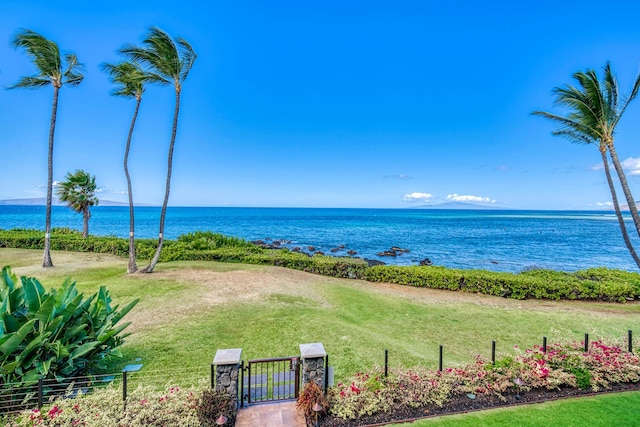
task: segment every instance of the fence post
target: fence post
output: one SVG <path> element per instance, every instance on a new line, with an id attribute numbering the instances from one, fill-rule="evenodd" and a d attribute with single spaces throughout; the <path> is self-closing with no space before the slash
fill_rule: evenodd
<path id="1" fill-rule="evenodd" d="M 324 388 L 327 382 L 325 366 L 325 358 L 327 354 L 322 343 L 311 343 L 307 344 L 300 344 L 299 346 L 302 363 L 302 388 L 308 383 L 315 382 L 320 387 Z"/>
<path id="2" fill-rule="evenodd" d="M 385 349 L 385 361 L 384 376 L 385 378 L 388 377 L 388 349 Z"/>
<path id="3" fill-rule="evenodd" d="M 123 376 L 123 383 L 122 381 L 123 387 L 123 402 L 126 408 L 127 392 L 127 370 L 123 370 L 122 374 Z"/>
<path id="4" fill-rule="evenodd" d="M 492 342 L 492 351 L 491 356 L 492 364 L 495 364 L 496 346 L 496 342 L 494 339 Z"/>
<path id="5" fill-rule="evenodd" d="M 547 349 L 547 337 L 545 336 L 543 336 L 543 353 L 545 353 L 546 355 Z"/>
<path id="6" fill-rule="evenodd" d="M 37 401 L 38 409 L 41 409 L 43 405 L 43 379 L 41 376 L 38 380 L 38 394 L 37 398 L 38 402 Z"/>
<path id="7" fill-rule="evenodd" d="M 327 394 L 329 379 L 329 358 L 328 353 L 325 357 L 325 374 L 324 391 L 325 395 Z"/>
<path id="8" fill-rule="evenodd" d="M 584 344 L 584 351 L 585 353 L 588 352 L 589 348 L 589 337 L 588 333 L 585 333 Z"/>
<path id="9" fill-rule="evenodd" d="M 212 361 L 210 368 L 210 376 L 211 388 L 214 389 L 215 387 L 215 366 Z"/>
<path id="10" fill-rule="evenodd" d="M 442 372 L 443 368 L 443 347 L 441 344 L 439 347 L 439 372 Z"/>
<path id="11" fill-rule="evenodd" d="M 628 350 L 630 353 L 633 352 L 633 343 L 632 330 L 628 330 Z"/>

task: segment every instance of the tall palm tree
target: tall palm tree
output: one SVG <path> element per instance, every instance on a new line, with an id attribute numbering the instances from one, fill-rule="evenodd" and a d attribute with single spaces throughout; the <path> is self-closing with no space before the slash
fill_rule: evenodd
<path id="1" fill-rule="evenodd" d="M 169 147 L 167 173 L 164 198 L 161 211 L 158 244 L 157 249 L 151 262 L 141 272 L 148 273 L 152 272 L 159 259 L 163 243 L 163 236 L 166 212 L 169 196 L 172 171 L 172 163 L 174 147 L 177 130 L 182 85 L 188 75 L 197 56 L 189 43 L 182 38 L 178 38 L 174 41 L 168 34 L 156 27 L 151 27 L 146 37 L 142 43 L 142 47 L 126 46 L 119 51 L 125 56 L 142 64 L 148 74 L 148 81 L 161 85 L 173 85 L 175 90 L 175 105 L 171 138 Z"/>
<path id="2" fill-rule="evenodd" d="M 609 170 L 607 151 L 610 156 L 618 177 L 637 232 L 640 237 L 640 219 L 637 208 L 615 149 L 614 136 L 617 125 L 629 104 L 637 95 L 640 88 L 640 74 L 635 80 L 630 94 L 624 100 L 619 96 L 618 83 L 608 61 L 603 70 L 604 79 L 602 83 L 593 69 L 589 69 L 584 72 L 577 72 L 572 76 L 578 81 L 579 87 L 568 85 L 564 87 L 557 87 L 552 90 L 555 96 L 554 104 L 569 108 L 569 113 L 565 116 L 539 111 L 532 113 L 551 120 L 559 124 L 559 128 L 552 134 L 565 137 L 575 143 L 593 144 L 597 145 L 601 154 L 614 207 L 625 243 L 636 264 L 640 267 L 640 261 L 629 238 L 619 205 L 614 185 Z"/>
<path id="3" fill-rule="evenodd" d="M 24 88 L 35 89 L 50 85 L 53 86 L 53 102 L 50 123 L 48 150 L 48 171 L 45 236 L 43 267 L 53 267 L 50 253 L 51 209 L 52 201 L 53 173 L 53 157 L 54 139 L 59 91 L 62 86 L 76 87 L 81 83 L 84 77 L 81 73 L 82 66 L 74 53 L 64 53 L 62 61 L 58 45 L 54 42 L 49 40 L 37 33 L 26 29 L 18 30 L 11 44 L 16 48 L 23 48 L 31 58 L 38 71 L 36 75 L 23 77 L 14 85 L 8 88 Z"/>
<path id="4" fill-rule="evenodd" d="M 131 61 L 127 61 L 114 64 L 102 63 L 102 68 L 109 76 L 111 80 L 116 86 L 111 92 L 112 95 L 127 98 L 135 98 L 136 104 L 129 130 L 126 145 L 124 157 L 124 169 L 127 181 L 127 187 L 129 203 L 130 222 L 129 245 L 129 257 L 127 273 L 133 273 L 137 271 L 134 237 L 135 220 L 134 219 L 134 209 L 131 180 L 128 165 L 128 160 L 132 137 L 133 132 L 137 118 L 142 97 L 145 90 L 144 86 L 148 76 L 138 63 Z"/>
<path id="5" fill-rule="evenodd" d="M 88 237 L 89 231 L 89 220 L 91 216 L 90 208 L 99 204 L 99 200 L 95 194 L 97 189 L 95 177 L 91 175 L 83 170 L 76 170 L 73 174 L 69 172 L 66 176 L 64 181 L 60 183 L 56 191 L 60 200 L 66 203 L 68 207 L 74 211 L 83 215 L 83 238 Z"/>

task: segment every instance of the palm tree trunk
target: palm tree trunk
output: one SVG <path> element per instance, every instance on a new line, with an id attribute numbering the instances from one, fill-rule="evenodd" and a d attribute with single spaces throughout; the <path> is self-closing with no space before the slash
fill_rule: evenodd
<path id="1" fill-rule="evenodd" d="M 163 236 L 166 213 L 170 190 L 170 186 L 172 170 L 172 162 L 175 140 L 176 136 L 180 103 L 180 89 L 176 86 L 176 101 L 174 115 L 173 125 L 168 157 L 168 163 L 166 184 L 164 200 L 163 202 L 160 219 L 160 224 L 158 245 L 152 261 L 140 272 L 147 273 L 152 273 L 159 259 L 163 244 Z"/>
<path id="2" fill-rule="evenodd" d="M 86 208 L 82 210 L 83 216 L 83 231 L 82 236 L 83 238 L 87 238 L 89 234 L 89 225 L 90 213 L 89 208 Z"/>
<path id="3" fill-rule="evenodd" d="M 50 244 L 51 222 L 53 174 L 53 156 L 54 138 L 57 110 L 59 88 L 54 83 L 53 88 L 54 92 L 51 118 L 50 125 L 48 155 L 48 172 L 45 226 L 45 234 L 43 264 L 43 268 L 53 267 L 53 265 L 50 253 Z"/>
<path id="4" fill-rule="evenodd" d="M 137 271 L 136 256 L 135 250 L 134 231 L 135 224 L 134 217 L 134 209 L 131 180 L 128 168 L 128 159 L 132 136 L 138 114 L 141 101 L 141 96 L 136 96 L 136 105 L 129 131 L 126 146 L 124 158 L 124 169 L 127 181 L 130 220 L 129 245 L 129 258 L 127 272 L 129 274 Z"/>
<path id="5" fill-rule="evenodd" d="M 606 176 L 609 187 L 611 193 L 615 211 L 625 244 L 637 266 L 640 268 L 640 259 L 636 253 L 634 248 L 630 240 L 624 220 L 619 205 L 615 188 L 610 172 L 608 161 L 606 154 L 606 146 L 602 145 L 600 148 Z"/>
<path id="6" fill-rule="evenodd" d="M 624 194 L 638 235 L 640 236 L 640 217 L 633 197 L 630 190 L 623 170 L 614 147 L 613 140 L 609 140 L 607 145 L 614 167 L 616 171 Z"/>

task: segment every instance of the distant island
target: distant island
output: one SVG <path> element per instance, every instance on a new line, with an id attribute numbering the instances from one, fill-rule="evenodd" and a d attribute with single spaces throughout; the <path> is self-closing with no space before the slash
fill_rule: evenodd
<path id="1" fill-rule="evenodd" d="M 21 205 L 42 206 L 46 205 L 46 197 L 41 197 L 39 198 L 32 198 L 12 199 L 8 199 L 0 200 L 0 205 Z M 105 200 L 101 199 L 98 206 L 128 206 L 128 203 L 124 202 Z M 57 197 L 53 197 L 52 201 L 52 205 L 57 206 L 66 206 L 65 203 L 60 201 Z"/>

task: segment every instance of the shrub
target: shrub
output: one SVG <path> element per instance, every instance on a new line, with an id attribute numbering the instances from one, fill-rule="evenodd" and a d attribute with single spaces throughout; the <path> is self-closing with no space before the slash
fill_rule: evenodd
<path id="1" fill-rule="evenodd" d="M 222 425 L 234 426 L 237 412 L 237 403 L 226 393 L 208 388 L 202 391 L 196 409 L 196 410 L 201 427 L 214 427 L 218 425 L 216 422 L 222 414 L 228 420 Z"/>
<path id="2" fill-rule="evenodd" d="M 118 349 L 126 335 L 121 333 L 130 323 L 116 325 L 138 303 L 137 299 L 120 309 L 118 305 L 113 306 L 108 290 L 104 287 L 86 299 L 76 288 L 75 282 L 65 281 L 59 290 L 53 289 L 47 292 L 36 278 L 20 277 L 20 283 L 8 267 L 4 267 L 0 276 L 0 373 L 3 383 L 34 384 L 40 377 L 59 379 L 84 375 L 112 356 L 120 356 Z"/>
<path id="3" fill-rule="evenodd" d="M 308 424 L 315 425 L 317 420 L 328 414 L 329 403 L 323 392 L 322 388 L 312 381 L 306 384 L 300 393 L 296 405 L 296 407 L 303 412 Z M 314 411 L 313 406 L 319 404 L 323 409 L 319 411 Z"/>

